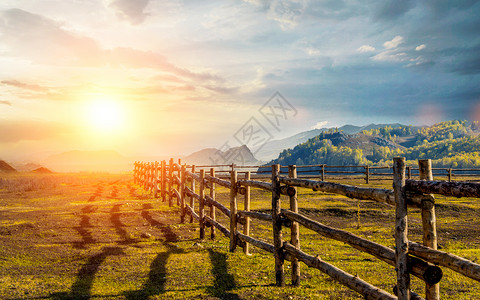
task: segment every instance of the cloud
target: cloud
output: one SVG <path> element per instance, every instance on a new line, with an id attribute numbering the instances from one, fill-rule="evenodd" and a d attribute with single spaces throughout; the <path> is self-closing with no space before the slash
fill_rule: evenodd
<path id="1" fill-rule="evenodd" d="M 216 85 L 220 88 L 223 83 L 224 79 L 218 75 L 207 72 L 196 72 L 170 63 L 166 57 L 158 53 L 140 50 L 129 47 L 120 47 L 109 49 L 104 49 L 93 39 L 65 30 L 62 24 L 38 15 L 19 9 L 10 9 L 0 13 L 0 35 L 8 50 L 8 55 L 26 58 L 33 62 L 42 64 L 78 67 L 92 67 L 97 68 L 106 66 L 136 68 L 141 69 L 146 68 L 168 73 L 176 77 L 182 77 L 195 83 Z M 44 88 L 15 81 L 4 81 L 2 83 L 20 88 L 38 91 L 44 90 Z"/>
<path id="2" fill-rule="evenodd" d="M 359 47 L 356 51 L 361 53 L 372 52 L 376 50 L 373 46 L 367 45 L 363 45 Z"/>
<path id="3" fill-rule="evenodd" d="M 4 100 L 0 100 L 0 104 L 7 105 L 11 106 L 11 102 L 9 101 Z"/>
<path id="4" fill-rule="evenodd" d="M 268 13 L 270 18 L 280 23 L 282 29 L 286 30 L 294 28 L 297 26 L 298 21 L 304 13 L 307 5 L 305 0 L 292 1 L 290 0 L 273 0 L 270 4 Z"/>
<path id="5" fill-rule="evenodd" d="M 387 49 L 393 49 L 397 48 L 400 44 L 404 43 L 404 38 L 401 36 L 396 36 L 390 41 L 388 41 L 383 44 L 383 46 Z"/>
<path id="6" fill-rule="evenodd" d="M 406 13 L 415 6 L 415 2 L 412 0 L 400 0 L 402 1 L 394 0 L 383 0 L 381 5 L 377 8 L 375 15 L 375 19 L 385 21 L 391 21 L 396 19 L 400 17 Z"/>
<path id="7" fill-rule="evenodd" d="M 425 49 L 426 47 L 426 45 L 424 44 L 422 44 L 418 46 L 414 49 L 417 51 L 420 51 Z"/>
<path id="8" fill-rule="evenodd" d="M 139 24 L 143 22 L 148 15 L 144 11 L 148 4 L 149 4 L 150 0 L 113 0 L 109 5 L 110 8 L 114 10 L 117 16 L 121 19 L 126 20 L 132 24 Z"/>
<path id="9" fill-rule="evenodd" d="M 46 91 L 49 89 L 36 84 L 30 84 L 22 82 L 15 80 L 4 80 L 0 82 L 3 83 L 1 84 L 12 86 L 18 88 L 34 91 L 40 91 L 38 92 Z"/>
<path id="10" fill-rule="evenodd" d="M 398 53 L 393 51 L 384 51 L 372 57 L 373 60 L 378 61 L 400 62 L 409 60 L 407 53 L 403 52 Z"/>
<path id="11" fill-rule="evenodd" d="M 313 126 L 312 125 L 311 129 L 319 129 L 323 128 L 329 123 L 331 122 L 328 121 L 322 121 L 318 122 Z"/>
<path id="12" fill-rule="evenodd" d="M 463 75 L 469 75 L 480 74 L 480 43 L 471 47 L 459 48 L 455 48 L 450 50 L 452 53 L 450 57 L 451 61 L 454 62 L 449 65 L 448 68 L 449 71 Z"/>

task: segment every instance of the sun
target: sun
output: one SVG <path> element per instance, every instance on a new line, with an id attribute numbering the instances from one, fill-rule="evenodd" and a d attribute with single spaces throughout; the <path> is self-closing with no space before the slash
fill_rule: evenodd
<path id="1" fill-rule="evenodd" d="M 120 101 L 107 97 L 103 97 L 101 98 L 97 98 L 89 102 L 86 111 L 87 118 L 90 126 L 93 130 L 103 132 L 111 133 L 116 131 L 120 131 L 124 125 L 125 117 L 125 113 Z"/>

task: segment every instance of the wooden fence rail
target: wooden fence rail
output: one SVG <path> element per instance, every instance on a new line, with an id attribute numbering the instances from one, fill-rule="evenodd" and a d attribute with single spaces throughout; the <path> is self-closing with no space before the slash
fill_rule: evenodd
<path id="1" fill-rule="evenodd" d="M 443 275 L 440 265 L 480 282 L 480 265 L 461 257 L 437 250 L 437 237 L 435 215 L 435 194 L 458 197 L 473 197 L 480 198 L 480 183 L 433 181 L 433 171 L 430 160 L 419 160 L 418 176 L 419 180 L 412 179 L 412 168 L 405 167 L 405 158 L 395 158 L 393 162 L 393 190 L 385 189 L 362 187 L 302 178 L 297 178 L 300 166 L 289 166 L 286 173 L 280 165 L 272 165 L 270 170 L 271 182 L 251 180 L 251 170 L 239 173 L 232 164 L 228 180 L 223 176 L 219 179 L 214 166 L 204 166 L 198 172 L 196 166 L 182 165 L 179 159 L 177 164 L 171 158 L 168 164 L 164 161 L 152 163 L 136 162 L 133 171 L 135 184 L 155 193 L 155 197 L 161 197 L 164 203 L 168 197 L 169 206 L 174 206 L 173 198 L 177 199 L 176 204 L 181 207 L 181 222 L 185 222 L 185 216 L 190 215 L 190 222 L 197 221 L 200 229 L 200 238 L 204 239 L 207 228 L 211 228 L 211 238 L 216 239 L 216 228 L 229 239 L 229 250 L 234 252 L 238 245 L 247 254 L 250 244 L 273 254 L 275 261 L 276 286 L 285 286 L 284 260 L 292 261 L 292 285 L 298 286 L 300 282 L 300 261 L 325 273 L 344 285 L 361 294 L 367 299 L 424 299 L 410 289 L 410 275 L 414 275 L 425 282 L 425 299 L 440 299 L 439 284 Z M 339 194 L 354 199 L 376 201 L 395 207 L 395 250 L 345 231 L 327 226 L 298 213 L 297 187 L 307 188 L 317 191 Z M 395 285 L 392 290 L 396 296 L 378 288 L 324 261 L 320 257 L 310 255 L 300 250 L 299 227 L 300 225 L 328 238 L 343 242 L 354 248 L 371 255 L 395 267 L 397 276 Z M 421 209 L 423 232 L 423 244 L 409 241 L 407 227 L 408 220 L 407 213 L 409 206 Z M 271 214 L 250 210 L 250 199 L 251 187 L 269 191 L 272 196 Z M 273 244 L 249 236 L 251 219 L 270 222 L 272 228 Z M 229 189 L 229 207 L 217 201 L 215 196 L 216 184 Z M 289 196 L 290 209 L 281 209 L 281 195 Z M 229 220 L 227 226 L 218 222 L 216 216 L 217 212 L 223 213 Z M 284 241 L 283 230 L 289 226 L 291 235 L 289 242 Z M 367 183 L 372 170 L 382 168 L 364 166 Z M 237 203 L 242 194 L 244 203 L 243 210 L 239 210 Z M 325 165 L 308 167 L 321 167 L 321 178 L 325 179 Z M 243 233 L 239 232 L 238 224 L 243 225 Z M 338 169 L 343 166 L 330 166 Z M 245 178 L 239 178 L 243 173 Z M 209 171 L 204 168 L 211 167 Z"/>

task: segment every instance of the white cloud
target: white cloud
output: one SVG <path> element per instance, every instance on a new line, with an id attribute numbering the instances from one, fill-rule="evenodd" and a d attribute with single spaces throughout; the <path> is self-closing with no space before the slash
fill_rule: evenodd
<path id="1" fill-rule="evenodd" d="M 426 48 L 426 46 L 427 45 L 423 44 L 418 46 L 414 49 L 417 51 L 420 51 Z"/>
<path id="2" fill-rule="evenodd" d="M 380 61 L 385 61 L 398 62 L 405 61 L 409 59 L 407 54 L 403 52 L 398 53 L 391 51 L 384 51 L 372 57 L 373 60 Z"/>
<path id="3" fill-rule="evenodd" d="M 321 121 L 319 122 L 317 122 L 313 127 L 312 125 L 311 129 L 320 129 L 325 127 L 329 122 L 330 121 Z"/>
<path id="4" fill-rule="evenodd" d="M 321 54 L 320 50 L 313 47 L 308 47 L 306 50 L 307 54 L 311 56 L 317 56 L 321 55 Z"/>
<path id="5" fill-rule="evenodd" d="M 401 36 L 396 36 L 390 41 L 388 41 L 383 44 L 383 46 L 387 49 L 394 49 L 398 47 L 398 46 L 404 42 L 404 38 Z"/>
<path id="6" fill-rule="evenodd" d="M 367 45 L 363 45 L 359 47 L 356 51 L 361 53 L 372 52 L 376 50 L 373 46 Z"/>

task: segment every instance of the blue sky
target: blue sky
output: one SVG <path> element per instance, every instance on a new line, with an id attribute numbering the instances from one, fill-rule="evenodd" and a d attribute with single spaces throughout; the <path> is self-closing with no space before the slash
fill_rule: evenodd
<path id="1" fill-rule="evenodd" d="M 188 153 L 204 147 L 219 147 L 231 138 L 252 116 L 262 122 L 276 139 L 318 126 L 362 125 L 372 123 L 430 124 L 449 119 L 480 119 L 480 1 L 449 0 L 363 1 L 352 0 L 298 1 L 246 1 L 70 0 L 1 0 L 0 8 L 0 157 L 15 157 L 19 153 L 34 152 L 39 155 L 70 150 L 114 149 L 126 155 L 165 153 Z M 278 91 L 296 110 L 296 114 L 288 117 L 278 130 L 263 120 L 258 110 Z M 102 97 L 114 103 L 109 111 L 117 111 L 116 129 L 98 130 L 99 124 L 88 120 L 88 106 Z"/>

